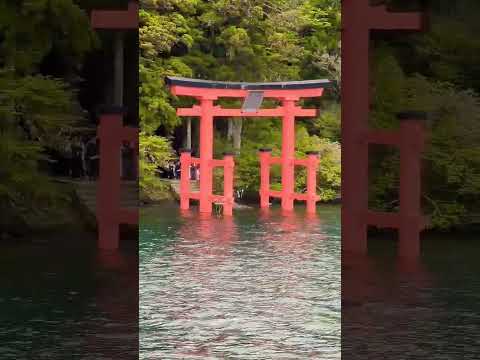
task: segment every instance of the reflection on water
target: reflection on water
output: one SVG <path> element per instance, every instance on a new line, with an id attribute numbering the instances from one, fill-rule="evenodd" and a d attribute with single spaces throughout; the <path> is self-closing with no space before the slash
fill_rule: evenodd
<path id="1" fill-rule="evenodd" d="M 239 211 L 232 219 L 201 216 L 195 211 L 181 213 L 175 208 L 160 207 L 143 210 L 140 229 L 140 334 L 141 358 L 148 359 L 340 359 L 340 278 L 339 207 L 323 207 L 318 216 L 311 217 L 300 211 L 284 217 L 275 210 L 269 213 L 252 210 Z"/>
<path id="2" fill-rule="evenodd" d="M 33 359 L 38 360 L 49 359 L 138 359 L 138 258 L 135 249 L 124 249 L 118 253 L 97 252 L 95 238 L 90 234 L 71 235 L 67 237 L 51 241 L 47 243 L 2 245 L 0 255 L 0 359 Z"/>
<path id="3" fill-rule="evenodd" d="M 417 261 L 401 261 L 391 254 L 392 243 L 385 238 L 373 243 L 373 250 L 370 256 L 361 257 L 345 254 L 342 259 L 342 359 L 480 359 L 480 285 L 478 256 L 480 247 L 476 238 L 473 242 L 466 238 L 442 237 L 430 235 L 425 238 L 422 244 L 423 257 Z"/>

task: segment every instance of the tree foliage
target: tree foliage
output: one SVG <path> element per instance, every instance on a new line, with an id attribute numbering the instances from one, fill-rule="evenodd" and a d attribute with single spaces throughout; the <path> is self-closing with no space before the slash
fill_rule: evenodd
<path id="1" fill-rule="evenodd" d="M 41 73 L 41 66 L 47 56 L 53 53 L 59 54 L 68 60 L 69 72 L 75 72 L 81 63 L 83 54 L 95 44 L 95 39 L 88 27 L 88 15 L 71 0 L 39 1 L 4 1 L 0 3 L 0 155 L 1 162 L 0 209 L 2 213 L 2 231 L 8 224 L 28 223 L 28 215 L 37 214 L 52 208 L 55 203 L 64 199 L 64 194 L 58 192 L 49 179 L 39 168 L 39 161 L 45 159 L 44 151 L 46 146 L 55 146 L 64 134 L 82 119 L 82 113 L 72 86 L 64 80 Z"/>
<path id="2" fill-rule="evenodd" d="M 165 1 L 143 0 L 142 5 L 141 55 L 142 127 L 150 134 L 160 131 L 163 136 L 171 136 L 182 123 L 175 113 L 176 106 L 191 106 L 191 100 L 172 98 L 163 82 L 165 75 L 178 75 L 199 78 L 233 81 L 270 81 L 326 78 L 337 80 L 337 86 L 319 101 L 307 101 L 304 105 L 321 107 L 323 111 L 315 121 L 297 121 L 297 156 L 303 156 L 306 150 L 320 150 L 322 159 L 319 174 L 319 189 L 324 199 L 334 198 L 338 192 L 340 179 L 339 149 L 340 135 L 340 0 L 169 0 Z M 425 174 L 422 198 L 425 210 L 431 217 L 433 227 L 442 228 L 472 222 L 472 214 L 479 214 L 480 179 L 478 113 L 480 86 L 478 69 L 480 41 L 475 35 L 480 27 L 475 17 L 480 5 L 464 0 L 457 1 L 439 0 L 432 5 L 431 24 L 429 31 L 418 35 L 391 36 L 388 41 L 376 40 L 372 60 L 372 108 L 369 125 L 374 128 L 396 129 L 399 125 L 393 114 L 404 109 L 417 109 L 429 112 L 428 130 L 430 139 L 425 156 Z M 241 150 L 236 160 L 236 186 L 251 192 L 258 190 L 258 147 L 271 147 L 278 156 L 281 140 L 280 121 L 273 119 L 246 121 L 241 128 Z M 398 208 L 398 152 L 388 149 L 372 149 L 371 206 L 385 210 Z M 217 121 L 215 151 L 218 158 L 224 150 L 232 150 L 231 129 L 224 121 Z M 393 11 L 420 10 L 421 1 L 379 0 L 371 4 L 385 3 Z M 276 167 L 272 171 L 273 186 L 279 186 L 280 170 Z M 297 178 L 297 191 L 301 191 L 305 183 L 301 170 Z M 239 106 L 238 102 L 221 102 L 226 106 Z"/>
<path id="3" fill-rule="evenodd" d="M 165 76 L 170 75 L 229 81 L 285 81 L 328 77 L 339 78 L 339 44 L 340 0 L 169 0 L 165 1 L 141 0 L 140 20 L 141 66 L 140 107 L 142 131 L 149 135 L 171 136 L 173 132 L 182 123 L 175 113 L 176 106 L 191 106 L 191 99 L 177 99 L 170 95 L 164 83 Z M 241 132 L 241 151 L 237 160 L 236 187 L 256 193 L 258 182 L 258 147 L 266 144 L 278 150 L 281 143 L 280 132 L 281 126 L 279 120 L 245 121 L 237 118 L 232 131 Z M 331 189 L 326 199 L 334 197 L 331 193 L 338 192 L 340 168 L 338 142 L 338 131 L 319 125 L 326 116 L 332 124 L 339 123 L 339 110 L 327 102 L 338 102 L 338 93 L 332 92 L 323 103 L 329 110 L 307 127 L 299 120 L 297 130 L 303 137 L 299 144 L 299 155 L 308 150 L 328 148 L 335 153 L 329 166 L 322 167 L 320 178 L 325 181 L 322 189 Z M 225 122 L 217 121 L 215 152 L 218 158 L 223 151 L 240 145 L 231 142 L 229 126 L 225 126 Z M 224 106 L 239 106 L 238 101 L 223 101 Z M 300 175 L 300 183 L 304 180 Z"/>
<path id="4" fill-rule="evenodd" d="M 439 9 L 433 18 L 431 29 L 428 33 L 377 44 L 374 59 L 374 68 L 373 110 L 371 118 L 371 126 L 379 128 L 396 128 L 400 124 L 392 118 L 395 112 L 407 109 L 419 109 L 428 112 L 427 130 L 429 134 L 424 160 L 424 176 L 422 200 L 425 212 L 431 217 L 433 227 L 445 229 L 478 221 L 480 193 L 480 135 L 479 126 L 480 86 L 476 80 L 476 67 L 471 64 L 478 54 L 479 41 L 470 35 L 473 24 L 459 22 L 459 11 Z M 384 210 L 391 210 L 398 207 L 398 173 L 399 161 L 398 152 L 388 150 L 374 151 L 372 172 L 371 205 Z"/>

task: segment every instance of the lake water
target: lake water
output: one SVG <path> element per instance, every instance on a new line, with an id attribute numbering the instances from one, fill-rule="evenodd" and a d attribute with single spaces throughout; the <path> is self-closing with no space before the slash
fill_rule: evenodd
<path id="1" fill-rule="evenodd" d="M 38 240 L 33 242 L 1 244 L 0 249 L 0 359 L 64 360 L 69 359 L 95 360 L 104 359 L 138 359 L 138 257 L 136 247 L 132 241 L 126 241 L 121 251 L 113 253 L 107 252 L 99 252 L 96 248 L 96 239 L 94 233 L 67 233 L 68 229 L 58 229 L 63 235 L 55 234 L 55 240 L 51 235 L 43 241 Z"/>
<path id="2" fill-rule="evenodd" d="M 201 216 L 195 211 L 181 213 L 175 205 L 142 209 L 140 229 L 140 359 L 340 359 L 340 212 L 337 206 L 320 206 L 317 216 L 308 216 L 301 210 L 284 217 L 277 208 L 263 214 L 258 210 L 237 210 L 233 218 Z"/>
<path id="3" fill-rule="evenodd" d="M 480 359 L 480 234 L 424 234 L 422 242 L 422 258 L 415 261 L 400 260 L 395 256 L 395 243 L 385 236 L 370 240 L 370 256 L 344 256 L 342 260 L 342 359 L 347 360 L 382 359 L 396 360 L 441 359 L 449 360 L 462 359 Z"/>
<path id="4" fill-rule="evenodd" d="M 98 252 L 94 235 L 73 232 L 45 241 L 0 244 L 0 359 L 138 359 L 138 321 L 140 316 L 141 359 L 340 359 L 340 337 L 343 359 L 480 359 L 480 234 L 463 234 L 427 235 L 422 242 L 423 258 L 413 263 L 396 259 L 393 242 L 385 238 L 370 241 L 370 256 L 344 256 L 340 267 L 340 210 L 337 206 L 320 207 L 317 217 L 309 218 L 300 210 L 288 218 L 275 209 L 268 215 L 254 210 L 239 210 L 232 219 L 198 217 L 196 212 L 181 214 L 175 204 L 141 210 L 140 281 L 137 249 L 133 242 L 124 242 L 119 252 Z M 342 272 L 341 286 L 342 302 L 340 306 L 340 268 Z"/>

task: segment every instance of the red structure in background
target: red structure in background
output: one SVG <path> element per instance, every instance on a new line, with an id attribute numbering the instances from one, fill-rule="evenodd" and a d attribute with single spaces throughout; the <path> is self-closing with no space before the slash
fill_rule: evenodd
<path id="1" fill-rule="evenodd" d="M 138 209 L 121 208 L 120 203 L 121 191 L 120 166 L 120 150 L 123 141 L 127 141 L 132 144 L 134 149 L 138 149 L 138 129 L 130 127 L 123 126 L 123 109 L 117 109 L 113 108 L 108 110 L 100 116 L 100 123 L 97 132 L 100 144 L 100 157 L 99 176 L 97 194 L 97 222 L 98 230 L 99 248 L 104 249 L 117 249 L 119 244 L 119 224 L 138 224 L 139 218 Z M 138 165 L 138 158 L 136 155 L 133 162 Z"/>
<path id="2" fill-rule="evenodd" d="M 93 10 L 91 16 L 91 24 L 92 28 L 96 29 L 119 30 L 134 29 L 138 29 L 138 16 L 139 6 L 136 1 L 131 1 L 128 5 L 128 10 Z"/>
<path id="3" fill-rule="evenodd" d="M 123 45 L 121 45 L 121 51 L 116 54 L 115 63 L 115 77 L 118 82 L 114 85 L 116 91 L 119 95 L 116 101 L 120 103 L 110 108 L 105 108 L 100 116 L 97 134 L 100 145 L 99 152 L 100 156 L 99 175 L 97 194 L 96 211 L 98 231 L 98 246 L 102 249 L 113 250 L 119 248 L 119 224 L 138 224 L 138 209 L 120 208 L 121 186 L 120 172 L 121 146 L 123 141 L 128 141 L 134 150 L 134 164 L 138 164 L 138 128 L 123 126 L 123 116 L 126 110 L 122 107 L 123 99 Z M 91 16 L 91 24 L 94 29 L 114 30 L 119 32 L 138 28 L 138 2 L 131 1 L 127 10 L 93 10 Z M 135 173 L 138 177 L 138 166 Z"/>
<path id="4" fill-rule="evenodd" d="M 420 255 L 420 231 L 425 227 L 425 220 L 421 213 L 420 200 L 420 161 L 424 140 L 424 130 L 422 122 L 425 118 L 425 114 L 414 112 L 399 114 L 401 124 L 399 132 L 388 132 L 372 130 L 368 128 L 369 110 L 369 47 L 371 30 L 422 30 L 422 13 L 389 13 L 385 6 L 370 6 L 368 0 L 342 0 L 342 156 L 342 250 L 349 252 L 367 253 L 367 225 L 399 229 L 399 252 L 401 256 L 416 257 Z M 376 213 L 368 210 L 368 144 L 383 144 L 399 146 L 401 155 L 400 176 L 400 213 Z"/>
<path id="5" fill-rule="evenodd" d="M 315 205 L 319 198 L 316 194 L 316 172 L 318 164 L 318 153 L 311 152 L 307 160 L 295 160 L 295 117 L 314 117 L 318 114 L 316 109 L 303 109 L 295 104 L 302 98 L 321 97 L 325 88 L 332 84 L 327 80 L 318 80 L 276 83 L 251 83 L 221 82 L 173 77 L 168 77 L 167 81 L 173 94 L 179 96 L 187 96 L 197 98 L 200 104 L 189 108 L 179 108 L 176 115 L 183 116 L 200 117 L 200 158 L 192 158 L 189 149 L 183 151 L 181 155 L 181 182 L 180 193 L 182 209 L 189 209 L 190 199 L 199 199 L 201 213 L 211 213 L 213 202 L 223 203 L 224 215 L 231 215 L 233 206 L 233 155 L 227 154 L 223 160 L 213 160 L 213 121 L 215 117 L 282 117 L 282 155 L 279 159 L 271 157 L 269 151 L 264 149 L 260 152 L 261 176 L 261 207 L 268 207 L 270 197 L 276 197 L 281 199 L 282 208 L 289 211 L 293 209 L 294 200 L 306 200 L 308 212 L 315 212 Z M 221 97 L 247 99 L 253 92 L 260 93 L 262 98 L 273 98 L 281 101 L 281 107 L 265 109 L 259 109 L 261 101 L 252 109 L 226 109 L 213 103 Z M 306 166 L 308 171 L 307 194 L 296 194 L 294 189 L 295 179 L 294 170 L 296 165 Z M 269 181 L 270 164 L 280 164 L 282 168 L 282 192 L 270 191 Z M 224 166 L 224 196 L 212 194 L 213 167 Z M 190 164 L 200 164 L 200 193 L 192 193 L 189 188 L 189 170 Z"/>

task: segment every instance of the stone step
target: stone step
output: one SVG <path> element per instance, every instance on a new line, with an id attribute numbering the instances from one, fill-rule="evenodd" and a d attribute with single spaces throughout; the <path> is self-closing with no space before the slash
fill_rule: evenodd
<path id="1" fill-rule="evenodd" d="M 78 193 L 86 196 L 90 196 L 95 197 L 97 192 L 96 189 L 90 190 L 89 188 L 88 190 L 80 188 L 77 188 L 76 191 Z M 138 196 L 139 192 L 138 189 L 132 189 L 130 190 L 121 190 L 120 193 L 123 196 Z"/>
<path id="2" fill-rule="evenodd" d="M 120 203 L 121 207 L 130 206 L 138 206 L 139 202 L 138 200 L 131 200 L 127 201 L 120 201 Z M 92 200 L 85 200 L 81 199 L 81 202 L 85 205 L 90 208 L 96 208 L 96 206 L 97 202 Z"/>
<path id="3" fill-rule="evenodd" d="M 201 188 L 200 187 L 199 181 L 191 180 L 190 183 L 190 189 L 193 191 L 197 191 Z M 170 180 L 171 187 L 177 191 L 179 191 L 180 187 L 180 181 L 178 180 Z"/>
<path id="4" fill-rule="evenodd" d="M 176 180 L 168 180 L 168 181 L 170 184 L 171 189 L 175 194 L 177 198 L 179 198 L 180 192 L 180 180 L 174 179 Z M 192 180 L 190 182 L 190 191 L 193 192 L 198 192 L 200 191 L 200 187 L 199 182 L 200 181 Z"/>
<path id="5" fill-rule="evenodd" d="M 96 193 L 90 194 L 85 194 L 81 192 L 77 192 L 78 197 L 85 201 L 96 201 Z M 120 197 L 121 201 L 134 201 L 139 199 L 139 198 L 138 194 L 121 194 Z"/>
<path id="6" fill-rule="evenodd" d="M 96 213 L 96 205 L 97 201 L 96 197 L 97 189 L 97 182 L 93 181 L 69 181 L 74 185 L 78 197 L 82 202 L 92 213 Z M 120 194 L 120 206 L 123 208 L 139 208 L 139 189 L 138 182 L 134 181 L 122 181 L 121 185 Z"/>

